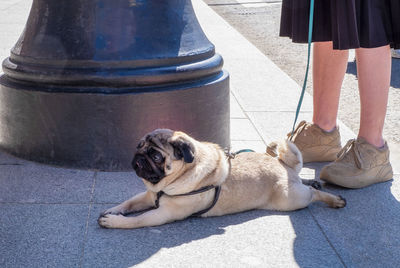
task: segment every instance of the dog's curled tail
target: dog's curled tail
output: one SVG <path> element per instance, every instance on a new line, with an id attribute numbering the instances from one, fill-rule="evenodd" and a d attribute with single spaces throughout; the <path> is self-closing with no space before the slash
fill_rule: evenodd
<path id="1" fill-rule="evenodd" d="M 267 148 L 266 152 L 270 155 L 277 158 L 287 165 L 288 166 L 292 168 L 298 173 L 299 173 L 303 166 L 303 162 L 302 155 L 300 151 L 295 144 L 287 140 L 283 140 L 285 141 L 275 142 L 271 142 L 267 147 Z"/>

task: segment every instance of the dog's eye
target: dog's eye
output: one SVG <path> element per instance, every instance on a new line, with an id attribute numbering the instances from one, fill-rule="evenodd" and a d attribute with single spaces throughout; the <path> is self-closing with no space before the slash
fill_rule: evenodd
<path id="1" fill-rule="evenodd" d="M 149 148 L 148 153 L 148 154 L 155 163 L 161 163 L 163 161 L 163 157 L 161 153 L 158 151 L 152 148 Z"/>
<path id="2" fill-rule="evenodd" d="M 161 163 L 163 161 L 163 157 L 162 157 L 161 153 L 157 152 L 155 153 L 150 157 L 152 158 L 154 162 L 159 163 Z"/>

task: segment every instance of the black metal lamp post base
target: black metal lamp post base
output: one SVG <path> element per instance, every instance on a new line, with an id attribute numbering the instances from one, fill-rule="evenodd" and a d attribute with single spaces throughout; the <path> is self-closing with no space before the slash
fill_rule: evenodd
<path id="1" fill-rule="evenodd" d="M 229 146 L 229 83 L 228 74 L 222 70 L 222 58 L 214 52 L 214 46 L 208 41 L 197 22 L 190 0 L 119 0 L 115 1 L 95 0 L 35 0 L 24 32 L 13 49 L 10 57 L 3 62 L 4 75 L 0 79 L 0 148 L 12 154 L 30 160 L 69 167 L 113 171 L 131 169 L 130 163 L 137 141 L 146 133 L 156 128 L 168 128 L 185 131 L 198 139 L 219 143 L 222 147 Z"/>

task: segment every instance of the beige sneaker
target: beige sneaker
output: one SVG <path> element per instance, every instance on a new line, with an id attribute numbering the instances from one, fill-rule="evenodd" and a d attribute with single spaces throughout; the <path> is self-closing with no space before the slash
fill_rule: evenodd
<path id="1" fill-rule="evenodd" d="M 377 148 L 369 143 L 363 138 L 359 137 L 357 140 L 353 139 L 348 141 L 346 145 L 338 155 L 338 159 L 321 170 L 320 178 L 325 181 L 341 186 L 349 188 L 362 188 L 376 183 L 388 181 L 393 178 L 393 174 L 392 167 L 389 161 L 389 151 L 386 141 L 383 148 Z"/>
<path id="2" fill-rule="evenodd" d="M 314 124 L 303 121 L 299 123 L 292 136 L 291 137 L 291 133 L 288 133 L 288 139 L 294 143 L 298 147 L 302 154 L 304 163 L 311 162 L 317 162 L 334 161 L 339 151 L 341 150 L 340 135 L 338 128 L 337 128 L 331 132 L 327 132 L 322 129 L 318 126 Z"/>

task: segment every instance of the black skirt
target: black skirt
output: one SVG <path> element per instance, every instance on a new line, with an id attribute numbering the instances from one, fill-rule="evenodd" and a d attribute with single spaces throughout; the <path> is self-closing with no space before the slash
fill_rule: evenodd
<path id="1" fill-rule="evenodd" d="M 371 48 L 378 47 L 390 44 L 392 48 L 400 49 L 400 0 L 315 0 L 314 18 L 313 27 L 313 42 L 333 41 L 333 49 Z M 290 37 L 293 42 L 302 43 L 308 43 L 308 28 L 310 0 L 283 0 L 282 5 L 281 15 L 280 36 Z"/>

